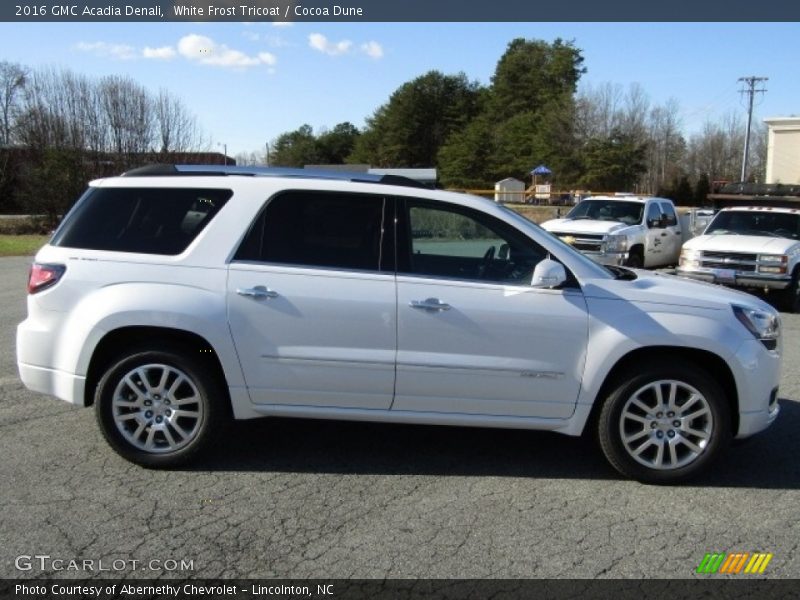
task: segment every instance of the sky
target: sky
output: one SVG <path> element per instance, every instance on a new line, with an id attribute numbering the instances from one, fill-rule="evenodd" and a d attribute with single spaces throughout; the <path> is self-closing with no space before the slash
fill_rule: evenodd
<path id="1" fill-rule="evenodd" d="M 572 40 L 582 52 L 587 73 L 581 77 L 581 86 L 640 84 L 654 105 L 676 99 L 685 135 L 700 131 L 705 121 L 717 121 L 733 112 L 746 115 L 739 76 L 767 76 L 766 93 L 758 95 L 754 118 L 800 115 L 800 23 L 297 23 L 279 26 L 268 23 L 168 23 L 0 23 L 0 59 L 32 67 L 63 67 L 89 76 L 126 75 L 155 92 L 164 87 L 181 99 L 196 117 L 215 150 L 227 149 L 228 155 L 253 151 L 261 153 L 280 134 L 308 123 L 317 131 L 348 121 L 359 127 L 402 84 L 433 69 L 449 74 L 463 71 L 469 78 L 488 85 L 498 59 L 513 38 Z"/>

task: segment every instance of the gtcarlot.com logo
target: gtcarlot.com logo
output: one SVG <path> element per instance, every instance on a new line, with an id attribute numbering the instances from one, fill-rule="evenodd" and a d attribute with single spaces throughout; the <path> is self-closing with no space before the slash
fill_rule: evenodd
<path id="1" fill-rule="evenodd" d="M 706 553 L 704 557 L 696 569 L 696 573 L 703 574 L 763 574 L 767 566 L 773 557 L 773 553 L 758 553 L 740 552 L 738 553 Z"/>

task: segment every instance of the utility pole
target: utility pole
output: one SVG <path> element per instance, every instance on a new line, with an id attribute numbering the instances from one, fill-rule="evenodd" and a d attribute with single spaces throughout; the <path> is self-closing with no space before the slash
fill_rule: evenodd
<path id="1" fill-rule="evenodd" d="M 745 182 L 748 162 L 749 148 L 751 127 L 754 99 L 755 93 L 763 93 L 767 91 L 766 88 L 756 89 L 756 85 L 761 82 L 768 81 L 767 77 L 748 76 L 739 78 L 738 81 L 742 82 L 746 85 L 745 89 L 740 90 L 740 93 L 744 93 L 748 94 L 748 114 L 742 166 L 740 182 Z"/>

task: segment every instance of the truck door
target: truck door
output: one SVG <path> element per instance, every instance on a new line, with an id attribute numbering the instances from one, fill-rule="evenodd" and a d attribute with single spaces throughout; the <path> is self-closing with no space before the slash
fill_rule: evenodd
<path id="1" fill-rule="evenodd" d="M 661 206 L 656 202 L 652 202 L 647 205 L 645 223 L 646 224 L 644 262 L 644 267 L 650 267 L 662 265 L 666 262 L 663 257 L 664 243 L 667 236 L 661 222 Z"/>
<path id="2" fill-rule="evenodd" d="M 663 252 L 664 264 L 677 264 L 680 254 L 682 243 L 682 228 L 675 212 L 673 205 L 668 202 L 661 202 L 662 214 L 667 217 L 665 231 L 667 235 L 662 237 L 663 243 Z"/>

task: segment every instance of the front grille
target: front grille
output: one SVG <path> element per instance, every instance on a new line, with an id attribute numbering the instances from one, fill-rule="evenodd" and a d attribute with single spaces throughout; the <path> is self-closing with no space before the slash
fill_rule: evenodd
<path id="1" fill-rule="evenodd" d="M 739 262 L 745 262 L 749 261 L 754 262 L 757 260 L 757 254 L 738 253 L 703 251 L 703 258 L 714 259 L 718 259 L 722 260 L 729 259 Z"/>
<path id="2" fill-rule="evenodd" d="M 588 240 L 593 240 L 602 241 L 605 236 L 604 234 L 592 234 L 576 233 L 564 232 L 560 232 L 556 234 L 559 238 L 569 237 L 573 237 L 577 239 Z"/>
<path id="3" fill-rule="evenodd" d="M 579 233 L 559 232 L 555 234 L 561 239 L 571 245 L 579 251 L 600 252 L 605 235 L 601 234 L 589 234 Z"/>
<path id="4" fill-rule="evenodd" d="M 602 243 L 592 243 L 580 241 L 576 241 L 571 245 L 576 249 L 582 251 L 590 251 L 599 252 L 601 249 Z"/>
<path id="5" fill-rule="evenodd" d="M 755 272 L 757 269 L 757 254 L 717 252 L 703 252 L 701 258 L 701 266 L 706 268 L 721 269 L 729 269 L 740 272 Z"/>

